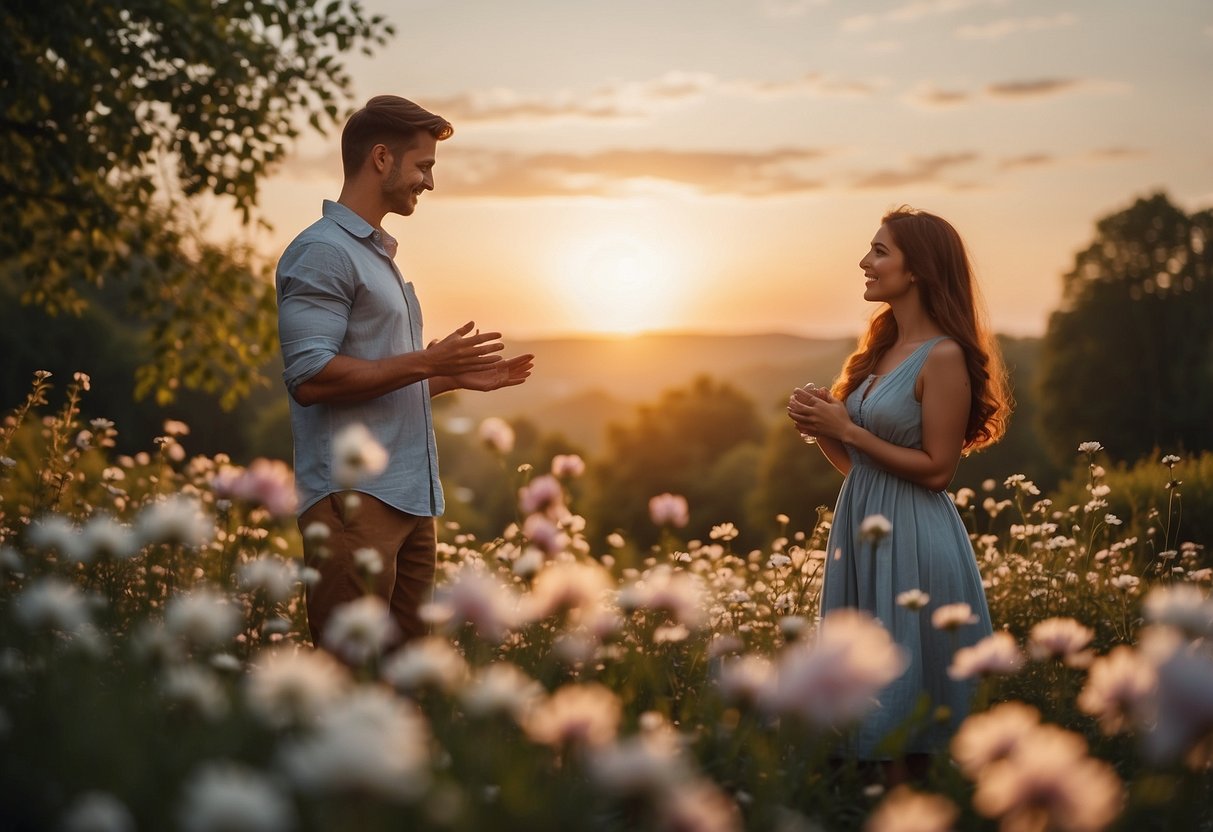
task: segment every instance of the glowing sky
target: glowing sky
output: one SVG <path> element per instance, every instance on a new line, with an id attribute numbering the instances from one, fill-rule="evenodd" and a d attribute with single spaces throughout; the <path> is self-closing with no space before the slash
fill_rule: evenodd
<path id="1" fill-rule="evenodd" d="M 906 203 L 942 214 L 956 225 L 970 246 L 995 327 L 1009 334 L 1039 335 L 1060 295 L 1060 276 L 1094 236 L 1094 220 L 1161 189 L 1188 211 L 1213 205 L 1213 7 L 1209 0 L 765 0 L 364 0 L 364 7 L 392 18 L 399 33 L 384 51 L 349 60 L 359 102 L 379 92 L 399 93 L 452 120 L 456 135 L 439 146 L 435 193 L 424 195 L 413 218 L 388 217 L 384 226 L 402 240 L 398 261 L 421 295 L 431 338 L 469 319 L 516 337 L 668 329 L 708 332 L 786 332 L 811 336 L 850 335 L 868 319 L 858 262 L 884 210 Z M 278 251 L 341 187 L 336 135 L 301 139 L 293 158 L 266 182 L 261 206 L 276 230 L 259 241 L 265 251 Z"/>

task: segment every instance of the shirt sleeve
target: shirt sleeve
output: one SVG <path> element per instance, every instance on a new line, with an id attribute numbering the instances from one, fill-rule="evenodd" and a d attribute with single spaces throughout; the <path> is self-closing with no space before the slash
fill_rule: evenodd
<path id="1" fill-rule="evenodd" d="M 354 270 L 348 256 L 332 245 L 317 241 L 293 247 L 284 254 L 277 269 L 279 335 L 284 367 L 284 381 L 292 396 L 298 386 L 320 372 L 339 351 L 344 340 L 356 290 Z"/>

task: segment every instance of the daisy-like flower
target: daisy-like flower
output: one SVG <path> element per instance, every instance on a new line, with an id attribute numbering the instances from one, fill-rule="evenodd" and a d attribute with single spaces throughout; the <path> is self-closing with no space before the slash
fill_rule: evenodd
<path id="1" fill-rule="evenodd" d="M 1078 451 L 1089 456 L 1103 450 L 1103 446 L 1098 441 L 1087 441 L 1079 444 Z"/>
<path id="2" fill-rule="evenodd" d="M 270 726 L 277 728 L 310 724 L 324 711 L 344 695 L 352 684 L 347 669 L 330 654 L 319 650 L 278 648 L 258 653 L 245 680 L 245 697 L 250 710 Z"/>
<path id="3" fill-rule="evenodd" d="M 971 678 L 975 676 L 1008 675 L 1016 673 L 1024 665 L 1024 657 L 1014 637 L 1006 631 L 998 631 L 971 646 L 957 650 L 948 671 L 950 677 L 958 680 Z"/>
<path id="4" fill-rule="evenodd" d="M 614 740 L 622 714 L 622 706 L 618 697 L 609 689 L 597 683 L 567 685 L 559 689 L 542 704 L 532 709 L 522 726 L 529 738 L 536 743 L 558 747 L 573 745 L 580 747 L 591 747 L 603 745 Z"/>
<path id="5" fill-rule="evenodd" d="M 751 705 L 756 704 L 764 700 L 775 678 L 775 668 L 769 659 L 764 656 L 756 654 L 748 654 L 733 658 L 728 658 L 721 662 L 717 683 L 722 698 L 729 702 Z"/>
<path id="6" fill-rule="evenodd" d="M 941 630 L 955 630 L 962 626 L 976 624 L 979 620 L 978 616 L 973 612 L 969 604 L 965 603 L 953 603 L 938 607 L 932 614 L 932 626 Z"/>
<path id="7" fill-rule="evenodd" d="M 378 596 L 368 595 L 339 606 L 335 609 L 322 636 L 323 646 L 353 665 L 360 665 L 381 654 L 396 640 L 399 634 L 398 629 L 389 612 L 386 602 Z"/>
<path id="8" fill-rule="evenodd" d="M 740 534 L 734 523 L 728 522 L 720 524 L 716 525 L 710 530 L 709 537 L 713 540 L 730 541 L 734 539 Z"/>
<path id="9" fill-rule="evenodd" d="M 296 563 L 270 554 L 242 563 L 238 568 L 237 577 L 240 587 L 246 591 L 263 593 L 272 604 L 285 601 L 293 595 L 298 582 L 298 571 Z"/>
<path id="10" fill-rule="evenodd" d="M 443 626 L 448 632 L 466 624 L 471 625 L 480 637 L 498 644 L 519 621 L 519 600 L 517 595 L 494 576 L 477 568 L 470 567 L 460 570 L 454 578 L 436 588 L 434 601 L 421 606 L 420 616 L 429 623 Z"/>
<path id="11" fill-rule="evenodd" d="M 859 540 L 876 545 L 892 532 L 892 524 L 887 518 L 879 514 L 867 516 L 861 523 L 859 529 Z"/>
<path id="12" fill-rule="evenodd" d="M 184 832 L 287 832 L 296 828 L 297 820 L 293 804 L 272 780 L 257 770 L 237 763 L 222 762 L 209 764 L 188 779 L 185 794 L 178 812 L 180 827 Z"/>
<path id="13" fill-rule="evenodd" d="M 145 506 L 139 513 L 135 528 L 141 547 L 154 544 L 178 545 L 187 548 L 198 548 L 210 541 L 214 535 L 214 525 L 203 513 L 200 503 L 196 498 L 180 495 L 174 495 Z"/>
<path id="14" fill-rule="evenodd" d="M 530 621 L 537 621 L 566 611 L 575 612 L 598 606 L 614 585 L 614 580 L 606 569 L 594 562 L 567 561 L 549 564 L 536 575 L 531 592 L 522 599 L 522 619 Z"/>
<path id="15" fill-rule="evenodd" d="M 649 501 L 649 509 L 650 517 L 654 525 L 681 528 L 685 527 L 689 521 L 689 509 L 686 497 L 667 492 L 652 497 Z"/>
<path id="16" fill-rule="evenodd" d="M 1213 738 L 1213 657 L 1208 652 L 1177 649 L 1157 667 L 1157 687 L 1153 724 L 1142 740 L 1147 758 L 1157 763 L 1166 763 L 1186 757 L 1193 768 L 1202 769 L 1208 764 L 1207 749 Z M 1194 753 L 1202 744 L 1206 754 Z"/>
<path id="17" fill-rule="evenodd" d="M 867 819 L 863 832 L 950 832 L 959 813 L 954 803 L 943 796 L 923 793 L 902 785 L 893 789 Z"/>
<path id="18" fill-rule="evenodd" d="M 1008 757 L 1024 737 L 1040 724 L 1040 713 L 1034 708 L 1018 701 L 1011 701 L 997 705 L 987 711 L 969 716 L 961 725 L 950 743 L 950 750 L 961 771 L 971 780 L 976 778 L 988 764 Z"/>
<path id="19" fill-rule="evenodd" d="M 774 713 L 794 716 L 807 724 L 821 728 L 840 728 L 860 718 L 876 704 L 875 694 L 904 672 L 909 662 L 904 650 L 893 641 L 886 629 L 868 613 L 852 609 L 839 609 L 827 613 L 823 618 L 815 641 L 799 643 L 783 652 L 777 665 L 775 681 L 768 689 L 762 704 Z"/>
<path id="20" fill-rule="evenodd" d="M 224 594 L 207 587 L 199 587 L 189 592 L 176 595 L 169 600 L 165 614 L 165 624 L 168 631 L 190 645 L 201 648 L 219 647 L 237 634 L 241 625 L 241 612 Z"/>
<path id="21" fill-rule="evenodd" d="M 478 430 L 478 435 L 482 443 L 497 454 L 505 455 L 511 452 L 515 443 L 515 433 L 512 427 L 504 420 L 498 417 L 492 416 L 484 419 L 480 424 Z"/>
<path id="22" fill-rule="evenodd" d="M 1107 828 L 1119 815 L 1124 798 L 1122 785 L 1111 765 L 1086 755 L 1086 743 L 1079 735 L 1051 725 L 1040 725 L 1030 730 L 1009 756 L 985 767 L 978 777 L 972 803 L 978 813 L 991 818 L 1001 818 L 1003 829 L 1053 829 L 1068 832 L 1098 832 Z"/>
<path id="23" fill-rule="evenodd" d="M 437 637 L 427 637 L 413 641 L 391 654 L 385 661 L 380 675 L 397 690 L 409 692 L 429 688 L 450 692 L 456 691 L 468 676 L 468 666 L 462 655 L 444 639 Z"/>
<path id="24" fill-rule="evenodd" d="M 89 599 L 73 584 L 53 576 L 39 579 L 25 588 L 15 600 L 14 611 L 17 620 L 31 630 L 45 629 L 71 635 L 84 633 L 92 627 Z"/>
<path id="25" fill-rule="evenodd" d="M 212 478 L 212 487 L 217 496 L 240 500 L 263 507 L 276 517 L 285 517 L 293 515 L 297 506 L 297 500 L 293 472 L 284 461 L 258 457 L 245 469 L 234 466 L 225 466 Z"/>
<path id="26" fill-rule="evenodd" d="M 364 686 L 326 708 L 319 716 L 313 730 L 300 739 L 284 744 L 280 752 L 279 765 L 300 791 L 309 794 L 335 794 L 368 795 L 390 800 L 411 801 L 422 795 L 430 784 L 429 733 L 427 724 L 415 706 L 383 687 Z"/>
<path id="27" fill-rule="evenodd" d="M 478 671 L 471 680 L 459 693 L 460 700 L 469 715 L 482 717 L 500 713 L 507 714 L 520 723 L 535 705 L 543 699 L 544 691 L 541 685 L 513 664 L 502 662 L 491 664 Z"/>
<path id="28" fill-rule="evenodd" d="M 337 484 L 344 488 L 351 488 L 382 473 L 388 464 L 388 453 L 366 427 L 361 424 L 351 424 L 340 431 L 334 438 L 332 450 L 333 460 L 333 476 Z"/>
<path id="29" fill-rule="evenodd" d="M 897 605 L 912 611 L 916 611 L 925 607 L 930 602 L 930 596 L 926 593 L 919 589 L 915 588 L 902 592 L 897 595 L 895 600 Z"/>
<path id="30" fill-rule="evenodd" d="M 661 564 L 646 571 L 637 579 L 621 588 L 617 594 L 617 604 L 625 611 L 643 610 L 664 611 L 675 621 L 692 628 L 698 627 L 703 620 L 706 594 L 702 578 L 682 570 L 676 570 L 667 564 Z"/>
<path id="31" fill-rule="evenodd" d="M 586 465 L 581 456 L 574 454 L 558 454 L 553 457 L 551 465 L 551 473 L 561 479 L 571 479 L 580 477 L 585 473 Z"/>
<path id="32" fill-rule="evenodd" d="M 1071 617 L 1055 617 L 1036 623 L 1030 631 L 1028 649 L 1029 653 L 1034 660 L 1039 661 L 1058 659 L 1072 665 L 1076 663 L 1080 654 L 1089 644 L 1095 632 Z"/>
<path id="33" fill-rule="evenodd" d="M 1157 673 L 1154 663 L 1129 646 L 1117 645 L 1105 656 L 1095 659 L 1089 668 L 1085 684 L 1076 701 L 1080 710 L 1097 718 L 1104 734 L 1114 734 L 1140 723 L 1147 717 L 1157 682 Z"/>

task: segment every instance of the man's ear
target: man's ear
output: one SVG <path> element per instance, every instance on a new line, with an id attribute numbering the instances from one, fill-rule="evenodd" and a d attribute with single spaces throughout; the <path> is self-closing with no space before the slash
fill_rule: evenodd
<path id="1" fill-rule="evenodd" d="M 392 154 L 390 149 L 383 143 L 373 145 L 370 152 L 370 161 L 376 173 L 382 173 L 390 167 Z"/>

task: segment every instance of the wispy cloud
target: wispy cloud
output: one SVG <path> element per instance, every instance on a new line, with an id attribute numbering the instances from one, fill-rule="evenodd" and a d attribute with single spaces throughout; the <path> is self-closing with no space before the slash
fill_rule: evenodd
<path id="1" fill-rule="evenodd" d="M 1080 19 L 1073 13 L 1065 12 L 1051 16 L 1040 16 L 1002 19 L 983 24 L 969 24 L 958 27 L 955 31 L 957 37 L 963 39 L 996 40 L 1015 34 L 1059 28 L 1076 25 Z"/>
<path id="2" fill-rule="evenodd" d="M 655 78 L 609 84 L 584 92 L 564 91 L 541 93 L 526 93 L 504 88 L 470 91 L 447 97 L 425 99 L 424 105 L 455 123 L 499 123 L 559 120 L 621 120 L 645 118 L 668 109 L 693 104 L 713 95 L 753 98 L 781 96 L 834 97 L 856 97 L 872 95 L 881 88 L 881 82 L 846 79 L 815 72 L 780 80 L 723 79 L 708 72 L 671 71 Z"/>
<path id="3" fill-rule="evenodd" d="M 1128 91 L 1129 87 L 1121 83 L 1095 79 L 1069 78 L 1037 78 L 1033 79 L 1015 79 L 991 83 L 977 90 L 949 89 L 939 88 L 928 82 L 919 85 L 908 92 L 903 98 L 908 104 L 927 109 L 935 109 L 960 106 L 983 100 L 1004 102 L 1027 101 L 1072 94 L 1087 93 L 1115 93 Z"/>
<path id="4" fill-rule="evenodd" d="M 776 18 L 790 18 L 803 16 L 808 13 L 811 9 L 827 5 L 831 0 L 763 0 L 762 7 L 763 13 L 769 17 Z"/>
<path id="5" fill-rule="evenodd" d="M 1004 158 L 997 162 L 996 169 L 1001 172 L 1014 172 L 1051 167 L 1114 163 L 1133 160 L 1148 157 L 1149 153 L 1145 149 L 1123 146 L 1111 146 L 1069 155 L 1041 152 L 1028 153 Z"/>
<path id="6" fill-rule="evenodd" d="M 960 152 L 956 153 L 911 158 L 906 166 L 900 169 L 883 169 L 856 176 L 851 184 L 854 188 L 865 189 L 901 188 L 911 185 L 935 184 L 950 187 L 968 187 L 967 183 L 962 183 L 948 180 L 945 175 L 953 169 L 969 165 L 979 160 L 979 155 L 974 152 Z"/>
<path id="7" fill-rule="evenodd" d="M 830 155 L 830 151 L 810 148 L 787 148 L 753 152 L 612 149 L 582 154 L 558 152 L 527 153 L 455 146 L 443 150 L 436 172 L 437 187 L 444 196 L 496 198 L 571 197 L 617 197 L 649 192 L 679 191 L 704 195 L 731 195 L 761 197 L 806 193 L 822 188 L 822 183 L 805 169 Z M 330 177 L 341 168 L 331 152 L 323 157 L 288 160 L 282 173 L 297 178 Z"/>

